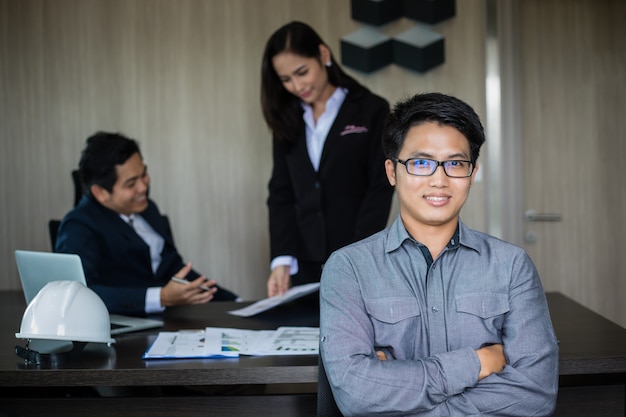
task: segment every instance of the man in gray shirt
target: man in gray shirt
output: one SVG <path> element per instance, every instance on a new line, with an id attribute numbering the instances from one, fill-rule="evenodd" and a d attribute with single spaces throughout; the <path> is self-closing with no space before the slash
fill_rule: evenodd
<path id="1" fill-rule="evenodd" d="M 460 221 L 459 213 L 467 198 L 478 168 L 477 159 L 485 137 L 479 118 L 469 105 L 453 97 L 433 93 L 417 95 L 397 104 L 388 119 L 383 141 L 386 159 L 385 168 L 389 182 L 396 188 L 401 214 L 390 227 L 370 237 L 335 252 L 325 264 L 321 281 L 320 353 L 338 406 L 344 415 L 461 416 L 549 416 L 554 410 L 558 384 L 558 348 L 540 278 L 531 260 L 521 248 L 469 228 Z"/>

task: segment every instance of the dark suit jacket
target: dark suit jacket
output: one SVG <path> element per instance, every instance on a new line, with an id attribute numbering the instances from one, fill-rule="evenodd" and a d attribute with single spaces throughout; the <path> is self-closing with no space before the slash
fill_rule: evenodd
<path id="1" fill-rule="evenodd" d="M 363 87 L 355 87 L 349 91 L 330 130 L 325 142 L 318 172 L 314 170 L 307 151 L 304 121 L 294 144 L 286 145 L 273 140 L 273 170 L 269 185 L 268 205 L 270 216 L 271 256 L 288 255 L 296 257 L 299 261 L 323 263 L 334 250 L 372 234 L 384 228 L 388 219 L 393 191 L 385 175 L 382 145 L 382 134 L 389 106 L 385 100 L 373 94 Z"/>
<path id="2" fill-rule="evenodd" d="M 148 222 L 152 228 L 164 238 L 164 247 L 161 254 L 162 260 L 155 275 L 152 271 L 149 247 L 137 233 L 115 212 L 101 205 L 90 196 L 84 196 L 76 207 L 65 216 L 59 228 L 55 252 L 76 253 L 81 257 L 88 286 L 102 298 L 111 313 L 138 315 L 145 315 L 145 297 L 147 288 L 165 285 L 175 273 L 183 267 L 184 263 L 175 246 L 169 223 L 160 213 L 154 202 L 149 201 L 149 207 L 140 215 Z M 225 290 L 218 290 L 215 298 L 234 299 L 234 295 Z M 187 278 L 192 279 L 201 275 L 192 270 Z"/>

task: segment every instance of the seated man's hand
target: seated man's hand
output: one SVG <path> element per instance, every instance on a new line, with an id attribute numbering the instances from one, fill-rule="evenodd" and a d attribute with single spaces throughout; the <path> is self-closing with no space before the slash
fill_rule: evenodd
<path id="1" fill-rule="evenodd" d="M 208 302 L 213 298 L 214 294 L 217 290 L 215 286 L 216 280 L 209 280 L 204 276 L 200 276 L 187 284 L 183 284 L 173 281 L 169 281 L 161 290 L 161 305 L 165 307 L 178 305 L 199 304 L 203 304 Z M 188 274 L 191 269 L 191 262 L 182 268 L 175 276 L 182 279 Z"/>
<path id="2" fill-rule="evenodd" d="M 503 371 L 506 365 L 506 360 L 502 344 L 494 344 L 478 349 L 476 352 L 480 362 L 481 367 L 478 379 L 480 380 L 494 373 L 498 373 Z"/>

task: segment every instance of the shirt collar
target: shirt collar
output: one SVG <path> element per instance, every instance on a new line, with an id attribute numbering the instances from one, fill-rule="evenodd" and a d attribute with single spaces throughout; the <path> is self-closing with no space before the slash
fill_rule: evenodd
<path id="1" fill-rule="evenodd" d="M 340 108 L 344 101 L 348 90 L 344 88 L 338 87 L 327 101 L 326 100 L 325 112 L 329 112 L 331 111 L 336 112 Z M 302 101 L 300 102 L 301 106 L 304 110 L 304 114 L 309 114 L 312 118 L 312 106 Z"/>
<path id="2" fill-rule="evenodd" d="M 385 247 L 385 251 L 388 253 L 398 249 L 407 239 L 414 240 L 405 228 L 400 215 L 399 214 L 394 223 L 389 227 Z M 447 245 L 448 249 L 456 248 L 462 245 L 478 251 L 478 245 L 475 237 L 471 230 L 463 223 L 460 219 L 456 229 L 451 239 Z"/>
<path id="3" fill-rule="evenodd" d="M 136 219 L 136 215 L 134 214 L 129 215 L 131 216 L 127 216 L 123 214 L 119 214 L 120 218 L 126 222 L 126 223 L 131 224 Z"/>

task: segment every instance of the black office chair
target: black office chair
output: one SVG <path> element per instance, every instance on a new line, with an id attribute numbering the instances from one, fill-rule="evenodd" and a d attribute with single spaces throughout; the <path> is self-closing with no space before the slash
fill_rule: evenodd
<path id="1" fill-rule="evenodd" d="M 78 205 L 78 204 L 84 193 L 82 182 L 80 178 L 79 171 L 77 170 L 73 170 L 71 174 L 74 186 L 74 206 Z"/>
<path id="2" fill-rule="evenodd" d="M 318 355 L 318 382 L 317 405 L 317 417 L 344 417 L 337 406 L 326 374 L 321 355 Z"/>
<path id="3" fill-rule="evenodd" d="M 74 187 L 74 207 L 78 204 L 84 193 L 83 187 L 80 178 L 78 170 L 72 170 L 71 175 Z M 59 227 L 62 221 L 58 219 L 50 219 L 48 222 L 48 228 L 50 241 L 53 252 L 55 247 Z"/>
<path id="4" fill-rule="evenodd" d="M 59 227 L 61 223 L 61 221 L 57 219 L 51 219 L 48 223 L 48 227 L 51 246 L 52 247 L 52 251 L 54 251 L 58 232 Z"/>

